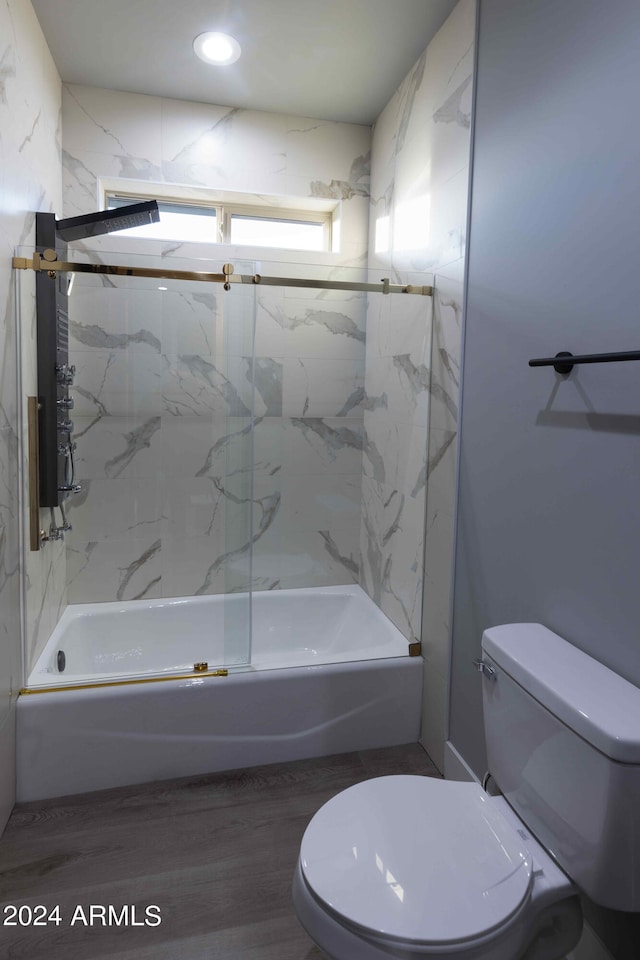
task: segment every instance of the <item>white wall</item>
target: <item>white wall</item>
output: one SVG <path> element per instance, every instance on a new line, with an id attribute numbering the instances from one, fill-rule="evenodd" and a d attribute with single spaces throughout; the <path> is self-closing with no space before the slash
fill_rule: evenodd
<path id="1" fill-rule="evenodd" d="M 0 6 L 0 59 L 3 67 L 0 82 L 0 546 L 0 830 L 14 802 L 14 745 L 15 697 L 22 683 L 20 596 L 22 576 L 26 577 L 27 602 L 32 614 L 32 627 L 27 643 L 37 645 L 38 637 L 50 631 L 63 601 L 64 551 L 52 544 L 38 554 L 28 555 L 26 570 L 21 559 L 19 499 L 21 408 L 25 395 L 36 393 L 34 326 L 35 277 L 19 275 L 22 304 L 24 366 L 20 385 L 17 342 L 20 335 L 11 259 L 17 246 L 26 245 L 32 252 L 35 241 L 35 211 L 61 209 L 61 174 L 59 128 L 60 110 L 60 81 L 29 0 L 9 0 Z"/>
<path id="2" fill-rule="evenodd" d="M 635 121 L 640 80 L 640 7 L 635 0 L 614 0 L 606 5 L 590 0 L 481 0 L 480 9 L 477 88 L 465 341 L 451 699 L 452 743 L 479 776 L 486 770 L 480 680 L 471 660 L 479 655 L 482 631 L 490 625 L 524 621 L 540 622 L 639 686 L 638 573 L 640 399 L 637 363 L 583 365 L 564 378 L 551 368 L 530 368 L 527 361 L 566 350 L 578 354 L 638 349 L 638 232 L 640 221 L 637 158 L 640 151 L 640 131 Z M 638 915 L 605 914 L 586 904 L 587 918 L 618 959 L 637 958 L 640 928 Z"/>

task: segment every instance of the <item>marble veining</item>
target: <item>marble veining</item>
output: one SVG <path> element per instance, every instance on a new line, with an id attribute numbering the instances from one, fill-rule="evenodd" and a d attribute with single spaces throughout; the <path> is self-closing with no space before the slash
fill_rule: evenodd
<path id="1" fill-rule="evenodd" d="M 444 347 L 438 347 L 437 353 L 440 365 L 445 371 L 452 383 L 459 387 L 459 362 L 457 358 Z"/>
<path id="2" fill-rule="evenodd" d="M 362 343 L 365 343 L 365 331 L 360 328 L 351 317 L 341 313 L 327 310 L 307 309 L 303 318 L 295 317 L 290 322 L 290 329 L 294 329 L 299 325 L 317 324 L 326 328 L 329 333 L 336 335 L 341 335 L 352 338 Z"/>
<path id="3" fill-rule="evenodd" d="M 133 334 L 117 334 L 109 333 L 96 324 L 87 325 L 78 322 L 70 318 L 69 323 L 70 336 L 76 341 L 86 347 L 126 350 L 132 343 L 146 344 L 159 353 L 161 349 L 160 340 L 148 330 L 141 329 Z"/>
<path id="4" fill-rule="evenodd" d="M 228 446 L 239 438 L 249 438 L 255 428 L 264 419 L 261 417 L 250 420 L 242 427 L 238 430 L 224 435 L 211 446 L 206 456 L 204 463 L 195 473 L 196 477 L 208 476 L 213 469 L 220 469 L 225 470 L 224 465 L 217 467 L 216 461 L 220 453 L 226 455 Z M 248 463 L 245 470 L 249 470 Z"/>
<path id="5" fill-rule="evenodd" d="M 78 467 L 92 494 L 77 499 L 72 509 L 77 532 L 69 539 L 70 593 L 74 602 L 136 596 L 246 589 L 249 553 L 256 551 L 263 566 L 253 574 L 254 589 L 351 581 L 359 561 L 359 477 L 362 459 L 362 420 L 367 401 L 364 385 L 365 297 L 358 293 L 233 288 L 230 296 L 172 283 L 165 293 L 107 276 L 78 281 L 72 299 L 72 362 L 78 363 L 77 415 Z M 228 106 L 189 103 L 66 84 L 63 89 L 65 216 L 93 211 L 99 178 L 127 177 L 129 181 L 175 183 L 188 186 L 194 200 L 224 188 L 260 196 L 322 196 L 340 201 L 341 242 L 321 276 L 351 279 L 342 266 L 365 266 L 371 135 L 368 127 L 260 113 Z M 233 259 L 237 272 L 285 275 L 309 260 L 318 276 L 317 255 L 286 255 L 283 264 L 240 263 L 239 250 L 165 241 L 141 243 L 114 235 L 74 245 L 94 261 L 109 262 L 112 252 L 128 258 L 139 249 L 151 266 L 156 257 Z M 122 516 L 107 529 L 95 516 L 99 496 Z M 298 486 L 311 491 L 300 514 Z M 145 509 L 137 521 L 131 510 L 134 503 Z M 143 505 L 140 484 L 147 484 L 149 495 Z M 132 572 L 123 589 L 122 571 Z M 370 403 L 387 403 L 383 395 Z"/>
<path id="6" fill-rule="evenodd" d="M 26 395 L 37 395 L 37 366 L 35 332 L 35 275 L 16 275 L 11 268 L 11 254 L 34 249 L 36 210 L 61 212 L 61 185 L 60 128 L 61 82 L 29 0 L 4 0 L 0 5 L 0 150 L 2 157 L 0 183 L 0 232 L 3 254 L 0 264 L 0 741 L 0 755 L 9 757 L 14 748 L 3 741 L 12 735 L 15 698 L 22 684 L 23 649 L 27 667 L 46 642 L 66 602 L 65 553 L 62 545 L 53 542 L 38 553 L 20 549 L 20 523 L 26 523 L 28 472 L 26 438 L 22 432 L 25 419 Z M 13 770 L 0 768 L 0 831 L 13 802 Z M 41 511 L 41 527 L 49 527 L 49 511 Z"/>
<path id="7" fill-rule="evenodd" d="M 440 463 L 444 458 L 457 437 L 457 431 L 443 431 L 443 436 L 439 438 L 439 442 L 430 446 L 427 473 L 427 478 L 432 474 Z"/>
<path id="8" fill-rule="evenodd" d="M 359 577 L 359 564 L 352 554 L 348 557 L 342 555 L 329 530 L 320 530 L 318 532 L 324 542 L 325 547 L 329 555 L 349 572 L 353 578 L 354 582 L 357 582 Z"/>
<path id="9" fill-rule="evenodd" d="M 199 355 L 180 355 L 175 364 L 165 359 L 169 384 L 162 392 L 166 410 L 174 415 L 198 414 L 204 412 L 213 412 L 219 402 L 230 416 L 247 416 L 251 414 L 251 408 L 242 400 L 238 389 L 218 366 Z"/>
<path id="10" fill-rule="evenodd" d="M 370 177 L 371 161 L 371 151 L 368 151 L 366 154 L 356 157 L 351 166 L 350 171 L 349 180 L 353 182 L 368 181 Z"/>
<path id="11" fill-rule="evenodd" d="M 415 483 L 411 489 L 410 494 L 413 498 L 417 497 L 424 491 L 426 491 L 426 487 L 428 476 L 428 465 L 425 461 L 421 467 L 417 475 Z"/>
<path id="12" fill-rule="evenodd" d="M 370 176 L 370 153 L 356 157 L 351 165 L 347 180 L 332 179 L 328 182 L 317 180 L 312 181 L 310 185 L 310 195 L 343 200 L 350 200 L 356 197 L 370 198 L 369 180 Z"/>
<path id="13" fill-rule="evenodd" d="M 76 529 L 65 545 L 53 545 L 25 562 L 28 647 L 36 655 L 67 599 L 125 599 L 172 594 L 175 584 L 186 584 L 192 593 L 246 589 L 251 550 L 261 564 L 252 581 L 256 590 L 288 586 L 303 569 L 308 583 L 358 580 L 411 640 L 420 637 L 425 482 L 451 473 L 457 416 L 459 288 L 454 281 L 440 287 L 433 356 L 389 338 L 377 368 L 367 360 L 364 384 L 361 372 L 365 346 L 364 303 L 352 310 L 321 299 L 290 307 L 286 296 L 270 318 L 255 363 L 229 334 L 228 319 L 215 299 L 181 298 L 175 312 L 153 300 L 142 306 L 110 277 L 100 277 L 95 289 L 122 298 L 130 319 L 118 307 L 104 318 L 78 312 L 74 318 L 72 363 L 81 357 L 86 377 L 79 382 L 78 455 L 87 476 L 71 508 Z M 68 85 L 64 89 L 64 210 L 60 195 L 60 83 L 28 0 L 4 0 L 0 10 L 0 105 L 9 108 L 10 120 L 2 129 L 3 176 L 0 222 L 9 247 L 33 241 L 34 208 L 71 216 L 95 210 L 99 177 L 187 184 L 270 195 L 302 194 L 340 201 L 343 240 L 336 262 L 364 265 L 367 252 L 367 201 L 371 200 L 371 266 L 400 282 L 409 263 L 430 263 L 439 272 L 464 253 L 463 189 L 469 129 L 471 1 L 463 0 L 413 70 L 376 128 L 369 177 L 370 131 L 353 126 L 305 120 Z M 16 337 L 9 291 L 0 343 L 2 361 L 0 454 L 0 636 L 18 637 L 18 518 L 9 506 L 17 500 L 17 480 L 8 461 L 18 423 L 15 380 L 10 364 Z M 427 249 L 407 252 L 394 244 L 403 204 L 416 202 L 398 171 L 414 150 L 432 176 L 420 178 L 431 198 L 432 222 Z M 36 393 L 32 307 L 27 308 L 22 332 L 24 393 Z M 340 361 L 339 390 L 323 392 L 322 348 Z M 15 644 L 0 644 L 0 683 L 15 673 Z M 376 252 L 373 231 L 382 211 L 389 219 L 389 249 Z M 447 517 L 437 482 L 429 487 L 428 516 Z M 160 244 L 152 252 L 165 257 L 189 253 L 182 245 Z M 254 490 L 249 482 L 246 454 L 251 439 L 255 445 Z M 131 250 L 124 240 L 109 238 L 104 250 Z M 33 297 L 33 277 L 25 279 L 25 304 Z M 417 320 L 428 344 L 432 321 Z M 189 525 L 203 518 L 206 528 L 191 536 Z M 428 434 L 425 418 L 443 417 Z M 300 506 L 299 487 L 314 492 Z M 99 258 L 100 244 L 83 248 Z M 2 266 L 2 291 L 11 289 Z"/>
<path id="14" fill-rule="evenodd" d="M 195 591 L 195 595 L 202 595 L 211 592 L 211 587 L 215 574 L 226 567 L 229 562 L 239 557 L 247 556 L 250 549 L 266 532 L 274 521 L 280 506 L 281 498 L 279 492 L 260 500 L 254 501 L 254 505 L 258 507 L 258 517 L 257 528 L 246 542 L 229 550 L 217 558 L 210 566 L 206 573 L 203 583 Z M 248 585 L 245 581 L 245 590 Z"/>
<path id="15" fill-rule="evenodd" d="M 405 498 L 398 492 L 375 483 L 370 487 L 366 486 L 363 492 L 363 519 L 361 552 L 363 560 L 361 575 L 361 584 L 411 642 L 419 637 L 415 630 L 416 617 L 419 613 L 422 584 L 417 578 L 419 556 L 415 548 L 420 543 L 410 536 L 415 517 L 423 508 L 414 503 L 411 509 Z"/>
<path id="16" fill-rule="evenodd" d="M 106 406 L 99 396 L 93 393 L 89 390 L 79 385 L 75 389 L 75 394 L 80 397 L 88 401 L 89 405 L 95 409 L 95 416 L 94 423 L 109 413 Z M 92 424 L 86 427 L 84 431 L 75 433 L 76 439 L 84 434 Z"/>
<path id="17" fill-rule="evenodd" d="M 219 140 L 225 143 L 233 133 L 233 119 L 242 114 L 240 108 L 230 108 L 218 119 L 201 131 L 193 140 L 181 147 L 175 155 L 163 160 L 162 169 L 165 180 L 205 186 L 207 181 L 199 176 L 197 171 L 212 142 Z M 224 177 L 224 166 L 220 164 L 212 164 L 213 171 Z"/>
<path id="18" fill-rule="evenodd" d="M 470 124 L 471 116 L 470 109 L 462 109 L 461 102 L 463 96 L 472 83 L 472 77 L 468 76 L 463 81 L 450 95 L 444 103 L 434 112 L 433 119 L 435 123 L 454 123 L 466 129 L 470 129 Z"/>
<path id="19" fill-rule="evenodd" d="M 138 158 L 127 156 L 121 156 L 117 158 L 120 164 L 118 172 L 121 177 L 126 178 L 144 179 L 152 181 L 158 181 L 161 177 L 161 170 L 159 166 L 148 161 L 143 158 Z"/>
<path id="20" fill-rule="evenodd" d="M 302 315 L 298 314 L 291 316 L 285 312 L 285 304 L 278 302 L 272 305 L 263 301 L 261 307 L 281 328 L 293 331 L 300 327 L 316 325 L 323 327 L 331 334 L 345 336 L 365 344 L 365 331 L 358 326 L 353 318 L 337 311 L 321 310 L 314 308 L 307 308 Z"/>
<path id="21" fill-rule="evenodd" d="M 119 149 L 123 154 L 127 154 L 125 147 L 115 134 L 100 123 L 85 107 L 80 100 L 74 93 L 72 89 L 68 90 L 69 95 L 74 101 L 78 108 L 86 118 L 89 123 L 94 125 L 100 129 L 106 136 L 114 141 Z"/>
<path id="22" fill-rule="evenodd" d="M 160 582 L 159 576 L 151 579 L 143 589 L 132 596 L 126 596 L 127 589 L 133 577 L 154 557 L 159 553 L 161 546 L 161 541 L 157 540 L 135 560 L 126 567 L 121 570 L 120 583 L 116 595 L 116 599 L 120 600 L 125 599 L 141 599 L 148 594 L 154 585 Z"/>
<path id="23" fill-rule="evenodd" d="M 414 108 L 417 95 L 423 81 L 426 67 L 427 51 L 425 51 L 415 65 L 404 85 L 404 89 L 401 88 L 403 104 L 394 145 L 396 155 L 403 149 L 410 124 L 414 117 Z"/>
<path id="24" fill-rule="evenodd" d="M 0 517 L 0 595 L 2 595 L 11 579 L 15 577 L 19 571 L 20 567 L 19 561 L 15 556 L 15 551 L 8 542 L 7 528 L 3 517 Z M 0 504 L 0 511 L 4 512 L 4 507 Z"/>
<path id="25" fill-rule="evenodd" d="M 434 380 L 430 386 L 430 392 L 432 397 L 441 401 L 457 422 L 458 416 L 458 405 L 452 394 L 453 392 L 444 385 Z M 452 374 L 451 381 L 456 388 L 459 384 Z M 450 368 L 448 354 L 447 356 L 447 362 L 444 366 L 449 372 Z M 456 389 L 455 393 L 456 397 L 458 392 Z"/>
<path id="26" fill-rule="evenodd" d="M 391 357 L 393 366 L 404 375 L 406 382 L 410 389 L 414 403 L 416 403 L 419 397 L 429 390 L 431 382 L 431 376 L 429 368 L 424 364 L 416 365 L 408 354 Z"/>
<path id="27" fill-rule="evenodd" d="M 40 595 L 36 602 L 36 607 L 32 615 L 30 623 L 31 636 L 30 651 L 32 658 L 35 652 L 34 648 L 37 639 L 41 632 L 43 618 L 46 614 L 46 606 L 51 582 L 53 578 L 53 564 L 51 563 L 45 566 L 44 577 L 44 581 L 39 583 L 40 591 Z M 27 583 L 28 587 L 32 587 L 33 583 L 30 578 Z"/>
<path id="28" fill-rule="evenodd" d="M 67 151 L 62 149 L 62 160 L 65 171 L 73 181 L 76 194 L 79 194 L 89 202 L 93 200 L 95 196 L 96 178 L 92 171 L 78 158 L 73 156 Z"/>
<path id="29" fill-rule="evenodd" d="M 403 511 L 405 499 L 403 494 L 398 495 L 398 491 L 394 490 L 385 504 L 385 508 L 389 506 L 392 500 L 397 500 L 397 512 L 388 527 L 383 533 L 381 544 L 386 545 L 400 528 L 401 519 Z"/>
<path id="30" fill-rule="evenodd" d="M 365 393 L 364 386 L 359 386 L 349 394 L 342 407 L 337 411 L 336 416 L 338 417 L 347 416 L 351 411 L 362 407 L 365 397 Z"/>
<path id="31" fill-rule="evenodd" d="M 28 244 L 28 239 L 35 228 L 36 210 L 29 209 L 25 214 L 20 233 L 18 237 L 16 246 L 21 247 Z M 47 206 L 46 201 L 46 190 L 42 189 L 37 191 L 35 199 L 36 203 L 35 205 L 41 208 Z"/>
<path id="32" fill-rule="evenodd" d="M 363 442 L 363 456 L 368 462 L 371 468 L 371 475 L 378 483 L 385 483 L 386 467 L 386 462 L 385 457 L 367 431 L 365 427 Z"/>
<path id="33" fill-rule="evenodd" d="M 26 146 L 31 143 L 41 118 L 42 112 L 41 110 L 34 120 L 30 132 L 24 138 L 21 143 L 18 149 L 18 153 L 22 153 Z"/>
<path id="34" fill-rule="evenodd" d="M 14 79 L 16 75 L 16 70 L 14 52 L 14 47 L 10 44 L 4 48 L 0 61 L 0 102 L 4 105 L 8 105 L 7 85 L 8 81 Z"/>
<path id="35" fill-rule="evenodd" d="M 408 638 L 420 639 L 422 628 L 422 587 L 425 583 L 425 609 L 446 610 L 448 602 L 430 594 L 433 583 L 450 585 L 449 560 L 432 546 L 429 537 L 442 536 L 443 524 L 451 523 L 460 373 L 461 296 L 464 259 L 474 32 L 473 0 L 461 1 L 399 87 L 373 127 L 369 245 L 369 265 L 397 282 L 406 282 L 407 271 L 429 267 L 434 273 L 435 295 L 428 311 L 407 310 L 407 304 L 381 303 L 372 296 L 368 298 L 365 382 L 360 583 Z M 448 623 L 427 617 L 430 651 L 448 644 Z M 423 734 L 437 757 L 441 756 L 442 729 L 434 739 L 431 732 Z M 436 532 L 429 526 L 424 540 L 426 511 L 441 518 Z M 407 210 L 426 219 L 415 232 L 407 219 Z M 431 563 L 429 579 L 423 578 L 425 548 Z M 425 710 L 430 722 L 434 711 Z"/>
<path id="36" fill-rule="evenodd" d="M 68 559 L 75 561 L 73 565 L 75 570 L 68 569 L 68 575 L 69 587 L 73 586 L 74 582 L 83 572 L 90 560 L 93 553 L 98 545 L 98 541 L 89 541 L 82 546 L 78 545 L 71 545 L 67 544 L 66 550 Z M 73 566 L 69 563 L 69 567 Z"/>
<path id="37" fill-rule="evenodd" d="M 363 410 L 371 412 L 380 409 L 388 409 L 388 394 L 385 392 L 378 396 L 372 395 L 365 390 L 361 405 Z"/>
<path id="38" fill-rule="evenodd" d="M 291 418 L 292 425 L 300 429 L 308 442 L 313 437 L 319 438 L 323 443 L 329 456 L 334 458 L 339 450 L 348 447 L 358 450 L 362 450 L 363 444 L 361 434 L 355 432 L 351 427 L 334 427 L 326 423 L 321 418 Z"/>
<path id="39" fill-rule="evenodd" d="M 193 103 L 64 84 L 64 129 L 65 213 L 87 213 L 94 205 L 98 178 L 103 176 L 186 185 L 193 189 L 238 191 L 257 196 L 326 196 L 342 200 L 341 219 L 345 240 L 338 255 L 343 263 L 352 263 L 366 253 L 366 213 L 356 201 L 368 198 L 370 129 L 359 125 L 324 121 L 319 124 L 296 118 L 226 106 Z"/>
<path id="40" fill-rule="evenodd" d="M 247 380 L 255 387 L 256 401 L 261 401 L 261 416 L 282 416 L 283 404 L 283 364 L 270 357 L 257 357 L 252 361 L 248 360 Z"/>
<path id="41" fill-rule="evenodd" d="M 328 198 L 339 200 L 350 200 L 356 197 L 369 197 L 369 188 L 365 185 L 354 184 L 343 180 L 332 180 L 327 183 L 320 181 L 311 181 L 309 191 L 310 195 L 315 197 Z"/>
<path id="42" fill-rule="evenodd" d="M 137 428 L 124 435 L 126 447 L 120 454 L 106 461 L 105 470 L 106 476 L 114 478 L 120 476 L 125 468 L 129 465 L 134 457 L 143 449 L 150 447 L 152 437 L 161 427 L 161 417 L 155 416 L 146 421 Z"/>

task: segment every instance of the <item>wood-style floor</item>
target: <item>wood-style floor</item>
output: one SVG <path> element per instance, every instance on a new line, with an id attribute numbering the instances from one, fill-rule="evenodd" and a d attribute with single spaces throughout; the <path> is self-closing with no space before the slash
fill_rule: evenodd
<path id="1" fill-rule="evenodd" d="M 16 806 L 0 844 L 0 959 L 5 960 L 321 960 L 321 955 L 296 920 L 291 903 L 291 881 L 304 828 L 317 809 L 335 793 L 364 779 L 394 773 L 440 775 L 419 745 L 409 745 L 116 789 Z M 88 927 L 90 905 L 117 907 L 133 904 L 137 923 L 144 923 L 146 906 L 158 905 L 162 920 L 158 926 L 102 926 L 98 912 L 95 925 Z M 37 926 L 6 926 L 8 904 L 51 910 L 58 904 L 61 922 Z M 29 921 L 29 910 L 22 910 L 22 920 Z"/>

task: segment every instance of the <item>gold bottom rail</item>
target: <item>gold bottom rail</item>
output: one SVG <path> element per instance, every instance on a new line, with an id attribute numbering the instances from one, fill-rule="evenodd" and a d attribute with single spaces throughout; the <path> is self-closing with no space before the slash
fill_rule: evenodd
<path id="1" fill-rule="evenodd" d="M 219 669 L 206 672 L 195 672 L 158 677 L 150 677 L 108 681 L 79 683 L 66 685 L 62 684 L 48 687 L 24 687 L 19 692 L 20 696 L 46 693 L 53 693 L 77 690 L 93 689 L 157 683 L 189 679 L 201 679 L 209 677 L 228 677 L 228 669 Z"/>

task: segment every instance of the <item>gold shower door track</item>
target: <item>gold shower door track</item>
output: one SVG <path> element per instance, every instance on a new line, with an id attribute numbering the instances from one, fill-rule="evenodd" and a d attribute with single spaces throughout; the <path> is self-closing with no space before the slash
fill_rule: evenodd
<path id="1" fill-rule="evenodd" d="M 368 283 L 284 277 L 266 277 L 259 274 L 235 274 L 232 264 L 223 264 L 222 273 L 174 270 L 167 267 L 159 268 L 133 267 L 105 264 L 91 264 L 57 260 L 55 250 L 45 250 L 42 254 L 35 251 L 32 258 L 14 257 L 11 263 L 15 269 L 45 272 L 54 280 L 57 272 L 196 281 L 224 284 L 225 290 L 229 290 L 231 284 L 243 284 L 269 286 L 282 286 L 353 291 L 378 292 L 384 294 L 409 294 L 427 296 L 433 296 L 433 287 L 429 285 L 413 285 L 391 284 L 388 278 L 384 278 L 378 283 Z"/>

